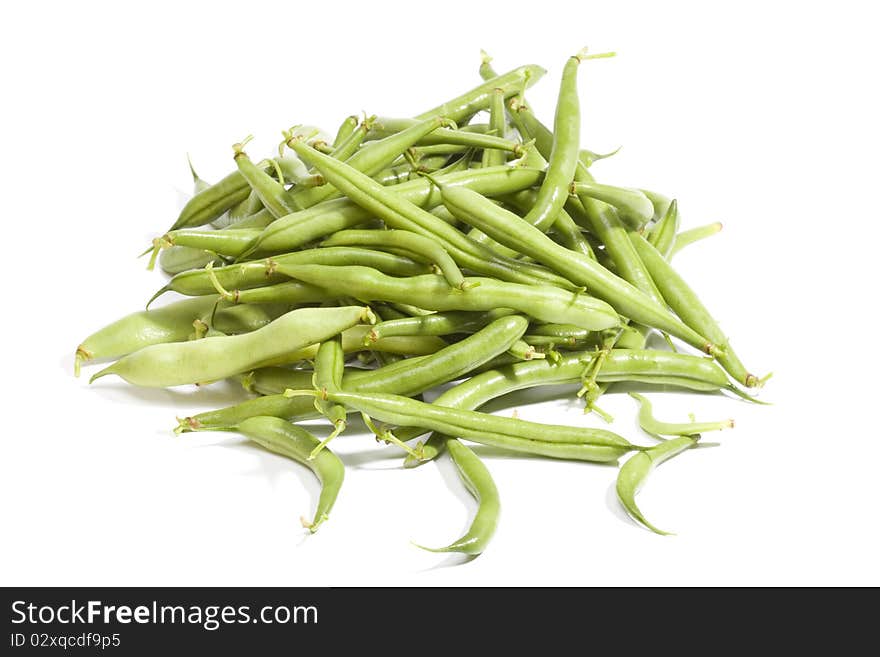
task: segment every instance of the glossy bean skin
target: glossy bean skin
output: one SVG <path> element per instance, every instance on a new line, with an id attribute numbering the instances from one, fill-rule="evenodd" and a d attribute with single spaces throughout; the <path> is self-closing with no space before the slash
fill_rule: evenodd
<path id="1" fill-rule="evenodd" d="M 318 265 L 288 265 L 278 267 L 278 272 L 300 281 L 322 286 L 333 295 L 355 294 L 360 299 L 400 302 L 404 303 L 415 302 L 425 309 L 442 311 L 453 310 L 488 311 L 500 307 L 511 308 L 545 322 L 573 324 L 591 330 L 601 330 L 620 324 L 617 315 L 606 303 L 585 295 L 568 292 L 551 286 L 523 285 L 486 278 L 469 277 L 464 280 L 469 288 L 463 291 L 452 287 L 440 276 L 427 275 L 404 278 L 391 277 L 369 268 L 353 266 L 329 267 Z"/>
<path id="2" fill-rule="evenodd" d="M 187 202 L 174 223 L 169 230 L 175 230 L 207 224 L 221 216 L 225 212 L 237 204 L 246 199 L 250 192 L 250 187 L 238 171 L 231 173 L 215 184 L 195 195 Z"/>
<path id="3" fill-rule="evenodd" d="M 321 247 L 342 246 L 367 246 L 381 249 L 386 248 L 402 249 L 420 257 L 416 258 L 438 266 L 446 281 L 452 286 L 463 290 L 464 277 L 455 262 L 440 244 L 420 234 L 403 230 L 391 229 L 389 230 L 347 230 L 337 232 L 321 243 Z"/>
<path id="4" fill-rule="evenodd" d="M 332 148 L 338 148 L 356 129 L 359 124 L 358 116 L 352 115 L 345 118 L 340 126 L 332 143 Z"/>
<path id="5" fill-rule="evenodd" d="M 503 90 L 496 88 L 493 92 L 489 107 L 490 117 L 489 126 L 492 134 L 503 139 L 506 135 L 507 120 L 506 115 Z M 507 157 L 504 152 L 498 149 L 486 148 L 483 152 L 481 163 L 481 167 L 498 166 L 505 164 Z"/>
<path id="6" fill-rule="evenodd" d="M 560 242 L 569 249 L 596 261 L 596 256 L 588 241 L 581 234 L 580 228 L 568 213 L 563 208 L 557 214 L 552 227 L 557 234 Z M 524 190 L 517 193 L 503 197 L 502 200 L 522 212 L 527 213 L 529 208 L 533 207 L 538 193 L 532 190 Z"/>
<path id="7" fill-rule="evenodd" d="M 321 343 L 315 359 L 313 385 L 320 390 L 337 390 L 341 388 L 345 364 L 345 354 L 340 336 L 336 336 Z M 346 427 L 346 410 L 343 406 L 329 403 L 318 397 L 315 401 L 316 408 L 333 424 L 335 430 L 331 436 L 314 449 L 313 454 L 322 449 L 334 436 Z"/>
<path id="8" fill-rule="evenodd" d="M 635 501 L 635 496 L 654 467 L 690 448 L 696 444 L 699 436 L 684 436 L 671 439 L 643 451 L 635 454 L 622 465 L 618 474 L 616 485 L 617 496 L 625 510 L 638 522 L 658 534 L 665 535 L 670 533 L 659 529 L 648 521 L 643 515 Z"/>
<path id="9" fill-rule="evenodd" d="M 505 97 L 512 95 L 517 92 L 536 83 L 546 72 L 542 67 L 534 65 L 526 65 L 497 76 L 463 94 L 440 105 L 417 115 L 415 119 L 423 119 L 435 116 L 443 116 L 459 124 L 477 112 L 488 107 L 495 89 L 501 89 Z"/>
<path id="10" fill-rule="evenodd" d="M 256 261 L 252 261 L 216 268 L 211 271 L 201 270 L 186 271 L 176 275 L 154 295 L 153 300 L 166 292 L 171 291 L 188 296 L 197 296 L 215 293 L 214 277 L 222 287 L 231 290 L 243 290 L 288 281 L 287 277 L 277 271 L 278 265 L 309 264 L 340 265 L 355 264 L 371 267 L 380 271 L 400 276 L 411 276 L 429 273 L 431 268 L 421 263 L 417 263 L 408 258 L 370 249 L 353 247 L 326 247 L 294 252 Z"/>
<path id="11" fill-rule="evenodd" d="M 468 189 L 443 187 L 441 191 L 445 204 L 453 214 L 481 230 L 504 245 L 515 249 L 553 268 L 573 282 L 584 285 L 588 291 L 607 302 L 623 316 L 671 334 L 708 353 L 716 351 L 714 344 L 678 319 L 662 306 L 626 281 L 611 273 L 595 261 L 558 245 L 538 229 Z"/>
<path id="12" fill-rule="evenodd" d="M 253 251 L 257 253 L 277 253 L 289 251 L 339 230 L 355 227 L 368 221 L 373 217 L 372 213 L 346 199 L 335 199 L 277 220 L 260 235 L 253 246 Z M 450 186 L 464 185 L 488 196 L 510 193 L 531 187 L 543 177 L 543 172 L 533 169 L 506 166 L 488 169 L 460 171 L 439 175 L 435 178 Z M 441 204 L 440 194 L 428 179 L 416 179 L 389 187 L 387 190 L 420 207 L 431 208 Z"/>
<path id="13" fill-rule="evenodd" d="M 224 334 L 236 334 L 247 333 L 262 328 L 284 314 L 294 309 L 290 304 L 240 305 L 225 305 L 221 303 L 208 319 L 212 328 Z"/>
<path id="14" fill-rule="evenodd" d="M 241 229 L 209 230 L 179 229 L 165 234 L 161 239 L 171 246 L 175 245 L 207 250 L 225 256 L 235 258 L 245 252 L 262 233 L 261 229 Z"/>
<path id="15" fill-rule="evenodd" d="M 446 446 L 462 481 L 480 505 L 466 533 L 450 544 L 441 548 L 422 548 L 434 552 L 458 552 L 470 555 L 480 555 L 489 544 L 497 528 L 501 508 L 498 490 L 486 466 L 471 449 L 454 438 L 446 441 Z"/>
<path id="16" fill-rule="evenodd" d="M 133 313 L 111 323 L 85 338 L 77 348 L 75 358 L 75 375 L 79 374 L 81 364 L 93 360 L 104 360 L 118 358 L 132 353 L 146 346 L 186 340 L 193 329 L 193 321 L 211 312 L 218 300 L 216 294 L 199 298 L 181 300 L 153 310 L 145 310 Z"/>
<path id="17" fill-rule="evenodd" d="M 614 462 L 625 453 L 639 448 L 618 435 L 606 430 L 534 423 L 514 418 L 505 418 L 477 412 L 437 406 L 397 395 L 378 393 L 365 394 L 339 391 L 326 393 L 327 399 L 386 423 L 420 426 L 475 442 L 517 451 L 552 457 L 599 462 Z M 297 394 L 295 390 L 284 394 Z"/>
<path id="18" fill-rule="evenodd" d="M 677 206 L 677 202 L 672 202 L 668 207 L 666 212 L 656 224 L 648 236 L 648 240 L 657 250 L 662 256 L 668 260 L 675 242 L 679 227 L 680 219 Z"/>
<path id="19" fill-rule="evenodd" d="M 368 318 L 369 309 L 353 306 L 337 308 L 307 308 L 294 310 L 258 330 L 241 335 L 210 337 L 190 342 L 151 345 L 124 357 L 92 377 L 91 381 L 107 375 L 114 374 L 135 385 L 147 387 L 166 387 L 215 381 L 262 366 L 286 362 L 290 355 L 309 345 L 318 343 Z"/>
<path id="20" fill-rule="evenodd" d="M 353 369 L 344 371 L 342 389 L 363 392 L 386 392 L 408 396 L 417 394 L 465 374 L 477 366 L 506 351 L 524 332 L 528 323 L 519 316 L 502 317 L 475 334 L 428 355 L 412 358 L 374 370 Z M 282 394 L 286 388 L 300 389 L 311 386 L 311 375 L 295 370 L 272 369 L 265 377 L 260 370 L 250 375 L 249 384 L 259 391 L 277 393 L 243 402 L 225 409 L 210 411 L 182 420 L 179 430 L 186 431 L 196 428 L 235 424 L 247 417 L 258 415 L 270 415 L 291 419 L 304 419 L 315 415 L 313 400 L 309 397 L 286 397 Z"/>
<path id="21" fill-rule="evenodd" d="M 580 108 L 577 87 L 577 74 L 582 56 L 575 56 L 568 59 L 563 72 L 556 109 L 552 146 L 548 161 L 548 169 L 532 208 L 524 218 L 525 222 L 545 231 L 549 228 L 565 204 L 570 186 L 574 177 L 580 141 Z"/>
<path id="22" fill-rule="evenodd" d="M 319 442 L 314 436 L 303 428 L 276 417 L 252 417 L 244 420 L 235 427 L 236 431 L 268 450 L 296 461 L 308 467 L 316 476 L 321 484 L 321 490 L 313 519 L 303 523 L 313 534 L 323 522 L 327 520 L 337 498 L 344 479 L 344 465 L 340 459 L 328 449 L 324 449 L 314 457 L 310 458 L 312 452 Z"/>
<path id="23" fill-rule="evenodd" d="M 704 422 L 672 423 L 657 420 L 653 415 L 651 402 L 645 396 L 630 391 L 630 396 L 639 401 L 640 405 L 638 417 L 639 425 L 645 432 L 657 436 L 667 435 L 680 436 L 691 436 L 709 431 L 721 430 L 734 427 L 734 423 L 732 419 L 716 422 Z"/>
<path id="24" fill-rule="evenodd" d="M 483 245 L 475 242 L 421 208 L 380 185 L 361 173 L 310 148 L 300 140 L 289 145 L 304 159 L 311 162 L 327 179 L 331 181 L 353 201 L 382 219 L 389 227 L 409 230 L 439 241 L 460 266 L 469 268 L 476 272 L 511 282 L 534 284 L 542 281 L 570 289 L 571 285 L 566 279 L 551 272 L 545 268 L 499 256 Z"/>
<path id="25" fill-rule="evenodd" d="M 716 358 L 737 382 L 747 387 L 755 387 L 760 382 L 756 376 L 748 372 L 730 345 L 728 340 L 718 324 L 687 283 L 669 264 L 659 252 L 639 234 L 631 232 L 631 240 L 668 304 L 687 324 L 706 336 L 725 351 Z"/>
<path id="26" fill-rule="evenodd" d="M 439 312 L 423 316 L 401 318 L 379 322 L 371 328 L 369 337 L 371 341 L 392 336 L 413 335 L 435 335 L 442 336 L 457 333 L 473 333 L 499 317 L 515 313 L 509 309 L 496 309 L 488 312 L 451 311 Z"/>

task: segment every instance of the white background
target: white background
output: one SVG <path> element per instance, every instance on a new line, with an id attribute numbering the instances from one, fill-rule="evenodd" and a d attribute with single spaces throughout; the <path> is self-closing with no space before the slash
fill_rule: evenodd
<path id="1" fill-rule="evenodd" d="M 0 583 L 7 585 L 490 585 L 687 585 L 880 584 L 877 519 L 876 252 L 878 165 L 877 40 L 869 3 L 446 2 L 438 3 L 145 3 L 5 3 L 2 11 L 3 115 L 3 423 L 0 462 Z M 230 144 L 253 132 L 252 155 L 268 154 L 291 123 L 313 123 L 331 132 L 351 112 L 414 115 L 478 83 L 479 48 L 490 51 L 499 70 L 534 61 L 550 71 L 529 96 L 540 116 L 549 122 L 564 59 L 583 46 L 620 53 L 616 59 L 584 63 L 580 75 L 584 145 L 599 152 L 623 145 L 620 155 L 593 168 L 601 181 L 655 189 L 679 198 L 685 228 L 721 219 L 724 232 L 682 254 L 676 262 L 718 317 L 751 369 L 776 373 L 762 395 L 775 405 L 759 407 L 716 396 L 654 393 L 655 411 L 664 419 L 735 417 L 737 429 L 714 436 L 723 446 L 686 453 L 655 472 L 639 498 L 647 516 L 678 535 L 662 538 L 637 527 L 622 514 L 613 495 L 614 468 L 518 458 L 488 458 L 503 499 L 503 520 L 489 551 L 471 562 L 421 552 L 408 541 L 440 546 L 461 533 L 474 509 L 447 460 L 405 472 L 397 453 L 356 432 L 336 444 L 350 470 L 332 518 L 316 536 L 305 537 L 297 519 L 312 510 L 318 488 L 307 471 L 229 434 L 171 435 L 175 416 L 231 403 L 242 396 L 231 387 L 143 392 L 108 378 L 93 386 L 71 376 L 73 349 L 86 334 L 141 305 L 163 280 L 134 257 L 172 221 L 191 186 L 184 156 L 189 151 L 203 177 L 214 181 L 232 169 Z M 525 406 L 541 394 L 514 399 L 523 417 L 602 425 L 568 401 Z M 639 441 L 633 400 L 619 393 L 603 399 L 619 432 Z"/>

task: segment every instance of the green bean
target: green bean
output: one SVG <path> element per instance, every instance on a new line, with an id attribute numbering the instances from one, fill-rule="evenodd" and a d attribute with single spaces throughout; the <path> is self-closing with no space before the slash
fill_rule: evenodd
<path id="1" fill-rule="evenodd" d="M 210 312 L 216 304 L 218 296 L 213 295 L 192 299 L 187 299 L 169 304 L 160 308 L 135 312 L 113 322 L 85 338 L 76 350 L 74 368 L 75 375 L 79 376 L 82 363 L 97 359 L 112 359 L 127 355 L 149 345 L 186 340 L 192 329 L 192 321 Z"/>
<path id="2" fill-rule="evenodd" d="M 478 509 L 466 533 L 446 547 L 438 548 L 419 547 L 434 552 L 459 552 L 471 555 L 481 554 L 487 547 L 497 528 L 500 512 L 500 496 L 487 468 L 473 451 L 456 439 L 448 439 L 446 445 L 462 481 L 478 502 Z"/>
<path id="3" fill-rule="evenodd" d="M 372 267 L 377 270 L 402 276 L 418 275 L 429 272 L 430 268 L 404 257 L 364 248 L 352 247 L 329 247 L 294 252 L 260 260 L 229 265 L 209 271 L 205 269 L 183 272 L 176 275 L 152 297 L 151 302 L 166 292 L 171 291 L 188 296 L 196 296 L 216 293 L 215 279 L 223 288 L 239 291 L 289 280 L 277 271 L 279 265 L 294 264 L 320 264 L 333 265 L 353 263 Z"/>
<path id="4" fill-rule="evenodd" d="M 522 156 L 522 144 L 499 136 L 449 128 L 439 128 L 421 137 L 417 142 L 417 146 L 450 145 L 487 150 L 497 150 L 503 152 L 510 152 L 516 157 Z M 403 119 L 381 118 L 376 121 L 373 132 L 377 136 L 382 136 L 398 134 L 417 125 L 417 121 L 413 119 Z"/>
<path id="5" fill-rule="evenodd" d="M 246 305 L 218 306 L 215 312 L 210 316 L 210 324 L 212 328 L 224 334 L 237 334 L 250 332 L 261 328 L 293 309 L 290 304 L 266 304 L 264 305 Z"/>
<path id="6" fill-rule="evenodd" d="M 584 285 L 593 294 L 607 302 L 622 315 L 640 323 L 665 331 L 710 354 L 717 350 L 714 344 L 680 321 L 659 304 L 626 281 L 612 274 L 596 262 L 558 245 L 538 229 L 467 189 L 443 186 L 441 190 L 445 205 L 455 214 L 500 242 L 552 267 L 575 283 Z M 550 320 L 562 323 L 575 323 L 559 320 Z"/>
<path id="7" fill-rule="evenodd" d="M 268 450 L 296 461 L 308 467 L 317 477 L 321 485 L 321 491 L 312 521 L 302 520 L 302 525 L 314 533 L 323 522 L 327 520 L 336 500 L 344 478 L 344 466 L 341 460 L 329 450 L 324 450 L 312 457 L 312 452 L 319 442 L 312 434 L 300 427 L 275 417 L 252 417 L 244 420 L 235 426 L 235 430 Z"/>
<path id="8" fill-rule="evenodd" d="M 372 327 L 369 336 L 370 342 L 392 336 L 415 335 L 435 335 L 442 336 L 457 333 L 472 333 L 482 328 L 498 318 L 513 314 L 513 309 L 494 309 L 486 312 L 453 311 L 439 312 L 422 316 L 401 318 L 379 322 Z"/>
<path id="9" fill-rule="evenodd" d="M 230 257 L 237 257 L 246 251 L 255 240 L 261 235 L 262 231 L 258 229 L 214 230 L 179 229 L 168 232 L 159 240 L 158 248 L 165 248 L 175 245 L 207 250 L 222 255 Z"/>
<path id="10" fill-rule="evenodd" d="M 578 226 L 566 211 L 561 209 L 553 222 L 553 228 L 565 247 L 596 261 L 596 256 L 588 241 L 583 236 Z M 525 190 L 503 197 L 502 200 L 520 211 L 528 212 L 528 208 L 533 207 L 536 199 L 537 193 L 533 190 Z"/>
<path id="11" fill-rule="evenodd" d="M 617 314 L 604 302 L 582 294 L 567 292 L 551 286 L 523 285 L 486 278 L 470 277 L 464 279 L 468 289 L 463 291 L 452 287 L 440 276 L 426 275 L 403 278 L 391 277 L 369 268 L 354 266 L 329 267 L 318 265 L 279 265 L 277 271 L 299 281 L 322 286 L 331 294 L 348 294 L 356 290 L 357 298 L 407 303 L 414 301 L 427 310 L 461 310 L 486 311 L 501 307 L 511 308 L 542 321 L 574 324 L 590 330 L 600 330 L 619 324 Z"/>
<path id="12" fill-rule="evenodd" d="M 667 435 L 684 436 L 690 436 L 704 433 L 708 431 L 722 430 L 726 428 L 733 428 L 735 422 L 731 419 L 717 422 L 699 422 L 693 421 L 689 423 L 673 423 L 663 422 L 655 419 L 652 413 L 652 404 L 647 398 L 631 391 L 630 396 L 640 402 L 640 408 L 638 416 L 639 425 L 645 432 L 657 436 Z"/>
<path id="13" fill-rule="evenodd" d="M 663 535 L 670 533 L 659 529 L 646 519 L 635 502 L 635 496 L 654 467 L 692 447 L 697 443 L 699 436 L 684 436 L 668 440 L 660 444 L 635 454 L 624 463 L 619 472 L 616 485 L 617 496 L 624 508 L 635 520 L 656 533 Z"/>
<path id="14" fill-rule="evenodd" d="M 193 194 L 194 196 L 211 187 L 211 184 L 201 178 L 197 173 L 193 166 L 192 161 L 189 155 L 187 155 L 187 161 L 193 181 Z"/>
<path id="15" fill-rule="evenodd" d="M 253 214 L 257 213 L 264 208 L 258 194 L 252 188 L 248 197 L 228 210 L 225 214 L 211 222 L 210 225 L 217 229 L 224 229 L 236 225 L 241 221 Z"/>
<path id="16" fill-rule="evenodd" d="M 585 373 L 599 354 L 592 350 L 563 355 L 557 362 L 546 360 L 521 361 L 480 372 L 466 381 L 445 391 L 434 400 L 434 405 L 471 410 L 476 410 L 489 401 L 514 391 L 548 385 L 581 383 Z M 612 349 L 607 355 L 597 378 L 602 383 L 629 382 L 668 385 L 700 391 L 734 390 L 723 370 L 710 359 L 667 351 Z M 409 441 L 425 433 L 423 428 L 407 427 L 394 432 L 400 440 Z M 432 437 L 423 448 L 424 459 L 434 458 L 442 446 L 442 441 Z"/>
<path id="17" fill-rule="evenodd" d="M 174 223 L 169 230 L 175 230 L 207 224 L 221 216 L 225 212 L 248 197 L 250 189 L 246 181 L 239 172 L 235 171 L 218 182 L 197 194 L 187 202 Z"/>
<path id="18" fill-rule="evenodd" d="M 552 150 L 548 158 L 548 169 L 533 206 L 524 219 L 525 222 L 534 226 L 541 230 L 546 230 L 556 218 L 566 201 L 568 188 L 573 180 L 578 157 L 580 125 L 580 112 L 577 88 L 577 70 L 586 53 L 582 52 L 568 59 L 563 72 L 555 116 Z"/>
<path id="19" fill-rule="evenodd" d="M 665 302 L 653 281 L 647 269 L 640 259 L 628 236 L 628 231 L 613 207 L 603 202 L 594 202 L 589 196 L 579 196 L 590 231 L 605 245 L 605 251 L 614 262 L 618 275 L 637 289 L 649 297 L 656 306 L 665 308 Z"/>
<path id="20" fill-rule="evenodd" d="M 655 225 L 648 237 L 648 241 L 653 245 L 662 256 L 668 260 L 676 239 L 679 223 L 679 215 L 676 202 L 672 202 L 663 216 Z"/>
<path id="21" fill-rule="evenodd" d="M 443 116 L 457 123 L 462 122 L 479 111 L 488 108 L 495 89 L 501 89 L 505 97 L 511 95 L 524 87 L 528 87 L 536 83 L 546 72 L 543 68 L 535 65 L 527 65 L 498 76 L 451 100 L 418 115 L 415 119 L 423 119 L 435 116 Z"/>
<path id="22" fill-rule="evenodd" d="M 345 361 L 342 339 L 339 335 L 325 341 L 320 344 L 315 360 L 313 385 L 319 389 L 332 391 L 339 390 L 342 385 Z M 347 411 L 344 406 L 329 403 L 319 397 L 315 399 L 316 409 L 332 423 L 334 429 L 327 437 L 314 447 L 308 458 L 311 460 L 346 428 Z"/>
<path id="23" fill-rule="evenodd" d="M 171 246 L 161 250 L 159 258 L 160 266 L 164 272 L 173 275 L 196 268 L 201 268 L 210 263 L 218 263 L 222 261 L 218 255 L 212 251 L 181 246 Z"/>
<path id="24" fill-rule="evenodd" d="M 410 230 L 438 240 L 456 261 L 459 265 L 488 276 L 494 276 L 506 281 L 533 284 L 541 281 L 568 288 L 572 287 L 568 281 L 544 268 L 523 263 L 499 256 L 484 246 L 475 242 L 414 204 L 395 194 L 359 172 L 319 153 L 300 141 L 293 142 L 292 148 L 303 158 L 310 161 L 352 200 L 381 218 L 392 227 Z"/>
<path id="25" fill-rule="evenodd" d="M 507 123 L 504 100 L 504 95 L 502 90 L 496 88 L 493 92 L 490 104 L 490 130 L 497 136 L 503 139 L 506 138 L 506 129 Z M 482 167 L 497 166 L 505 164 L 507 159 L 504 152 L 498 149 L 484 149 L 481 162 Z"/>
<path id="26" fill-rule="evenodd" d="M 357 115 L 353 115 L 346 117 L 340 126 L 333 141 L 332 146 L 335 150 L 337 148 L 355 131 L 359 124 L 359 119 Z"/>
<path id="27" fill-rule="evenodd" d="M 706 225 L 680 232 L 675 237 L 673 247 L 667 257 L 670 259 L 676 255 L 680 250 L 693 243 L 716 234 L 722 230 L 722 225 L 719 221 Z"/>
<path id="28" fill-rule="evenodd" d="M 414 395 L 461 376 L 505 351 L 522 335 L 528 324 L 521 316 L 501 317 L 473 335 L 428 355 L 412 358 L 374 370 L 346 370 L 343 377 L 342 389 L 362 392 L 386 392 L 404 395 Z M 286 388 L 299 389 L 311 385 L 311 375 L 305 378 L 301 370 L 282 370 L 274 368 L 267 370 L 258 370 L 248 377 L 248 384 L 258 391 L 279 393 L 251 400 L 223 409 L 211 411 L 181 420 L 177 431 L 186 431 L 196 428 L 234 424 L 254 415 L 271 415 L 292 419 L 303 419 L 315 415 L 313 401 L 305 397 L 286 397 L 282 394 Z"/>
<path id="29" fill-rule="evenodd" d="M 641 189 L 640 191 L 650 200 L 653 206 L 653 220 L 658 221 L 664 217 L 668 211 L 671 200 L 664 195 L 645 189 Z"/>
<path id="30" fill-rule="evenodd" d="M 416 122 L 402 131 L 363 147 L 346 160 L 347 165 L 369 176 L 373 176 L 389 165 L 421 138 L 447 123 L 445 119 L 437 117 Z M 300 207 L 295 209 L 311 207 L 324 200 L 333 198 L 342 194 L 330 183 L 294 194 Z M 295 139 L 292 133 L 286 132 L 284 138 L 288 141 Z"/>
<path id="31" fill-rule="evenodd" d="M 234 159 L 239 171 L 247 181 L 252 190 L 256 192 L 263 204 L 270 213 L 276 217 L 280 217 L 303 208 L 296 195 L 287 191 L 281 181 L 274 179 L 261 168 L 254 164 L 244 151 L 244 146 L 251 138 L 250 136 L 241 142 L 233 145 Z"/>
<path id="32" fill-rule="evenodd" d="M 319 186 L 324 182 L 322 177 L 311 173 L 303 162 L 298 158 L 290 154 L 287 154 L 273 158 L 286 182 L 294 183 L 298 188 Z"/>
<path id="33" fill-rule="evenodd" d="M 508 351 L 507 353 L 520 360 L 525 360 L 542 359 L 547 358 L 545 354 L 539 351 L 532 345 L 521 339 L 514 343 Z"/>
<path id="34" fill-rule="evenodd" d="M 372 127 L 376 119 L 375 115 L 364 118 L 350 135 L 341 143 L 333 148 L 330 154 L 336 159 L 343 161 L 347 160 L 358 151 Z"/>
<path id="35" fill-rule="evenodd" d="M 446 280 L 452 286 L 463 290 L 464 278 L 455 262 L 440 244 L 422 235 L 408 231 L 392 229 L 393 230 L 351 230 L 339 231 L 321 243 L 321 247 L 355 245 L 376 247 L 402 249 L 417 256 L 417 260 L 424 260 L 438 267 Z"/>
<path id="36" fill-rule="evenodd" d="M 581 179 L 571 184 L 571 193 L 580 197 L 584 196 L 598 200 L 615 207 L 621 220 L 633 229 L 639 229 L 652 219 L 654 212 L 654 207 L 650 200 L 639 190 L 606 185 L 586 180 Z"/>
<path id="37" fill-rule="evenodd" d="M 351 228 L 368 221 L 373 216 L 371 212 L 345 199 L 335 199 L 277 220 L 260 235 L 252 247 L 252 252 L 269 253 L 287 252 L 339 230 Z M 438 175 L 433 178 L 451 186 L 465 185 L 487 196 L 510 193 L 533 186 L 544 173 L 534 169 L 505 166 L 477 170 L 459 171 L 446 175 Z M 418 179 L 388 187 L 389 191 L 414 204 L 428 208 L 441 204 L 440 196 L 432 183 L 426 179 Z"/>
<path id="38" fill-rule="evenodd" d="M 320 342 L 371 317 L 369 309 L 355 306 L 336 308 L 307 308 L 291 311 L 262 328 L 242 335 L 205 338 L 194 342 L 150 345 L 126 356 L 94 375 L 90 382 L 107 375 L 114 374 L 133 384 L 148 387 L 163 387 L 215 381 L 262 366 L 287 362 L 290 355 L 307 346 Z"/>
<path id="39" fill-rule="evenodd" d="M 756 376 L 748 372 L 733 350 L 718 324 L 683 278 L 673 269 L 662 255 L 640 235 L 631 232 L 632 241 L 667 303 L 688 325 L 708 336 L 710 340 L 722 348 L 724 352 L 716 356 L 719 362 L 735 380 L 747 387 L 756 387 L 760 382 Z"/>
<path id="40" fill-rule="evenodd" d="M 306 395 L 325 397 L 329 400 L 386 423 L 421 426 L 472 441 L 516 451 L 552 457 L 600 462 L 614 462 L 625 453 L 641 448 L 630 443 L 622 437 L 607 430 L 534 423 L 514 418 L 500 417 L 477 412 L 437 406 L 397 395 L 377 393 L 366 394 L 340 391 L 298 391 L 288 390 L 285 394 L 289 396 Z M 377 434 L 380 439 L 398 443 L 392 432 L 386 430 Z"/>
<path id="41" fill-rule="evenodd" d="M 444 155 L 430 155 L 426 156 L 413 156 L 418 166 L 414 169 L 410 163 L 393 165 L 384 169 L 372 177 L 383 186 L 389 186 L 412 180 L 417 177 L 419 172 L 426 172 L 430 173 L 435 172 L 446 164 L 449 158 Z"/>

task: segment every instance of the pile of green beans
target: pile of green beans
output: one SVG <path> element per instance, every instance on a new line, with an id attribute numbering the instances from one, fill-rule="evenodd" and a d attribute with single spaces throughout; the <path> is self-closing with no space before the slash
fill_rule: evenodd
<path id="1" fill-rule="evenodd" d="M 152 387 L 203 385 L 226 379 L 242 384 L 240 403 L 180 418 L 175 432 L 232 431 L 311 470 L 322 484 L 315 511 L 302 524 L 313 532 L 328 519 L 341 490 L 346 464 L 332 449 L 357 415 L 379 440 L 404 450 L 403 467 L 415 467 L 447 452 L 479 506 L 467 532 L 438 552 L 482 553 L 492 539 L 500 514 L 500 494 L 488 467 L 468 443 L 484 444 L 509 453 L 608 464 L 627 458 L 618 471 L 617 492 L 622 506 L 641 526 L 662 534 L 640 511 L 634 497 L 655 465 L 698 445 L 703 432 L 733 427 L 733 420 L 670 422 L 655 419 L 651 400 L 631 389 L 656 392 L 669 388 L 730 395 L 751 402 L 764 382 L 746 368 L 708 309 L 670 261 L 679 250 L 720 230 L 720 223 L 681 230 L 678 202 L 653 191 L 595 181 L 592 165 L 607 157 L 581 147 L 578 71 L 585 61 L 608 56 L 579 52 L 565 62 L 552 127 L 542 124 L 523 96 L 545 71 L 531 64 L 498 75 L 484 52 L 478 86 L 412 118 L 348 116 L 332 138 L 307 127 L 286 128 L 277 154 L 257 161 L 246 152 L 249 137 L 233 145 L 229 175 L 211 185 L 192 171 L 194 195 L 147 251 L 170 278 L 141 309 L 89 335 L 75 350 L 75 373 L 93 361 L 113 361 L 90 379 L 115 375 L 134 385 Z M 562 384 L 553 390 L 583 398 L 586 411 L 612 422 L 598 402 L 623 383 L 640 405 L 636 418 L 645 436 L 635 443 L 611 430 L 532 422 L 479 411 L 484 404 L 514 391 Z M 300 423 L 319 417 L 327 420 L 327 434 L 321 439 Z M 652 332 L 665 339 L 663 350 L 647 345 Z M 429 404 L 421 395 L 444 386 Z"/>

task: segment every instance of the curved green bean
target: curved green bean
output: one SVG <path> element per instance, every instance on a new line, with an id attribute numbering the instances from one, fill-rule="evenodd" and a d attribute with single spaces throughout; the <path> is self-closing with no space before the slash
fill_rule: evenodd
<path id="1" fill-rule="evenodd" d="M 293 310 L 260 329 L 242 335 L 210 337 L 192 342 L 150 345 L 126 356 L 94 375 L 89 383 L 107 375 L 114 374 L 133 384 L 148 387 L 166 387 L 215 381 L 262 366 L 287 362 L 291 355 L 307 346 L 320 342 L 372 317 L 368 308 L 353 306 L 336 308 L 306 308 Z"/>
<path id="2" fill-rule="evenodd" d="M 637 521 L 654 532 L 664 536 L 670 533 L 659 529 L 648 521 L 642 513 L 635 501 L 635 496 L 652 470 L 665 461 L 694 446 L 699 441 L 699 436 L 684 436 L 671 439 L 635 454 L 622 465 L 618 474 L 616 485 L 617 496 L 625 510 Z"/>

